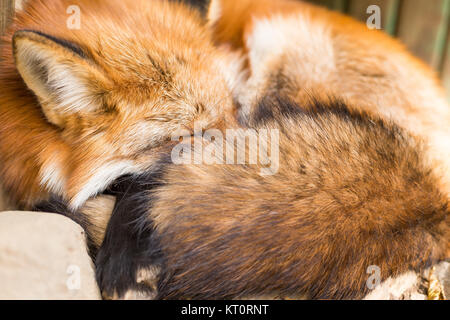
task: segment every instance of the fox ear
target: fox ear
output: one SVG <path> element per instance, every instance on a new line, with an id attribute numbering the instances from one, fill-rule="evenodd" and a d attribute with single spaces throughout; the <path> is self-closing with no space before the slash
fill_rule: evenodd
<path id="1" fill-rule="evenodd" d="M 36 31 L 17 31 L 13 38 L 13 51 L 17 69 L 29 89 L 33 91 L 38 99 L 45 115 L 50 122 L 63 128 L 66 118 L 75 113 L 85 113 L 97 110 L 102 104 L 99 97 L 106 91 L 107 80 L 104 75 L 77 45 Z"/>

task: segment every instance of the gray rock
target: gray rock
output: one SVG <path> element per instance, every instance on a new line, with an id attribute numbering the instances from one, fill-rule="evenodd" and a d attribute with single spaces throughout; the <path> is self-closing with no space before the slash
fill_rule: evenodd
<path id="1" fill-rule="evenodd" d="M 33 212 L 0 212 L 0 299 L 101 299 L 95 279 L 95 274 L 92 262 L 87 252 L 84 232 L 80 226 L 69 219 L 59 215 Z"/>

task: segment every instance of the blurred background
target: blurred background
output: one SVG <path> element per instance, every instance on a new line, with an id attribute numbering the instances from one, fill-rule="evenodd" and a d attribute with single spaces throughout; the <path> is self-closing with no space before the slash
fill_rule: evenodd
<path id="1" fill-rule="evenodd" d="M 305 0 L 352 16 L 359 20 L 366 22 L 373 13 L 366 13 L 370 5 L 379 5 L 381 16 L 381 28 L 391 35 L 397 37 L 417 56 L 433 67 L 438 73 L 441 78 L 446 89 L 450 102 L 450 0 Z M 25 0 L 0 0 L 0 35 L 11 20 L 15 9 L 21 6 Z"/>
<path id="2" fill-rule="evenodd" d="M 433 67 L 439 74 L 442 79 L 450 102 L 450 0 L 306 0 L 309 2 L 325 6 L 333 10 L 339 11 L 348 14 L 361 21 L 365 22 L 374 13 L 367 13 L 368 6 L 377 5 L 381 8 L 381 26 L 384 31 L 398 38 L 417 56 Z"/>

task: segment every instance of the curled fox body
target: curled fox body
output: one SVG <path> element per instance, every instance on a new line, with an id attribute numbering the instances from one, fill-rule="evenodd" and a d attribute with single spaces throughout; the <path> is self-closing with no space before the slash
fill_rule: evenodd
<path id="1" fill-rule="evenodd" d="M 221 0 L 212 0 L 208 13 L 209 21 L 214 31 L 216 42 L 245 53 L 248 78 L 238 87 L 236 98 L 242 107 L 240 115 L 244 120 L 261 98 L 273 94 L 284 96 L 300 104 L 318 93 L 339 97 L 351 102 L 357 108 L 393 121 L 413 134 L 426 141 L 429 147 L 426 156 L 440 178 L 441 189 L 450 197 L 450 109 L 443 89 L 435 73 L 421 61 L 410 54 L 401 43 L 378 30 L 369 30 L 366 25 L 346 16 L 302 1 L 288 0 L 235 1 Z"/>
<path id="2" fill-rule="evenodd" d="M 337 299 L 361 298 L 370 291 L 366 284 L 368 266 L 377 265 L 381 271 L 381 280 L 400 275 L 409 270 L 419 270 L 445 257 L 448 246 L 449 222 L 448 202 L 438 189 L 437 180 L 422 159 L 422 144 L 395 125 L 351 110 L 351 106 L 332 100 L 324 103 L 315 102 L 302 106 L 315 111 L 305 111 L 300 106 L 278 101 L 274 105 L 269 101 L 260 103 L 252 121 L 254 129 L 279 130 L 279 171 L 273 175 L 261 177 L 259 165 L 173 165 L 168 157 L 161 159 L 159 170 L 150 174 L 125 178 L 116 190 L 118 199 L 102 247 L 97 257 L 99 282 L 108 294 L 123 297 L 133 292 L 144 292 L 151 297 L 163 299 L 221 299 L 267 297 L 299 297 Z M 248 146 L 247 153 L 254 151 Z"/>
<path id="3" fill-rule="evenodd" d="M 153 299 L 200 298 L 210 299 L 279 296 L 321 298 L 362 298 L 367 292 L 367 268 L 372 264 L 380 267 L 382 280 L 410 270 L 420 270 L 448 256 L 450 220 L 445 175 L 436 167 L 446 165 L 435 149 L 447 143 L 444 124 L 449 112 L 437 83 L 425 67 L 395 46 L 387 49 L 397 53 L 399 77 L 381 62 L 389 62 L 382 43 L 396 43 L 377 33 L 373 36 L 382 42 L 375 52 L 355 51 L 344 46 L 365 39 L 366 33 L 355 21 L 336 15 L 330 32 L 324 32 L 324 22 L 331 14 L 315 7 L 288 1 L 212 1 L 209 10 L 210 32 L 197 12 L 180 3 L 161 1 L 76 1 L 82 11 L 82 30 L 67 30 L 65 9 L 75 1 L 55 0 L 50 8 L 44 1 L 31 0 L 2 40 L 0 84 L 5 88 L 0 94 L 0 110 L 3 122 L 0 128 L 1 177 L 9 194 L 24 206 L 51 200 L 35 208 L 52 208 L 85 225 L 97 251 L 95 259 L 98 282 L 105 297 L 127 297 L 133 292 Z M 194 123 L 224 132 L 231 127 L 279 131 L 279 170 L 272 175 L 260 176 L 261 165 L 173 164 L 171 156 L 174 143 L 170 138 L 183 130 L 194 136 Z M 234 54 L 213 45 L 213 39 L 245 53 L 250 76 L 234 88 L 240 65 Z M 273 25 L 265 19 L 280 8 L 306 16 L 307 20 L 278 15 Z M 309 40 L 288 46 L 280 35 L 299 32 Z M 347 62 L 349 51 L 362 61 L 332 65 L 340 58 Z M 103 206 L 112 208 L 112 215 L 98 216 Z M 251 28 L 261 14 L 263 26 Z M 241 109 L 235 111 L 231 89 Z M 338 33 L 355 27 L 360 33 Z M 111 195 L 92 199 L 106 190 Z M 444 137 L 440 145 L 433 135 Z M 249 144 L 244 153 L 255 152 Z M 228 3 L 236 4 L 232 15 Z M 264 37 L 281 43 L 264 42 Z M 426 88 L 422 97 L 416 90 Z M 329 42 L 327 36 L 341 41 Z"/>

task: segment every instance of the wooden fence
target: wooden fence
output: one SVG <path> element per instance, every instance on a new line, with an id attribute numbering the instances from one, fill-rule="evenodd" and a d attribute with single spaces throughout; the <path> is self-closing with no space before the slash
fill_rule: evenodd
<path id="1" fill-rule="evenodd" d="M 388 33 L 401 39 L 413 53 L 431 65 L 440 75 L 447 90 L 450 99 L 450 34 L 449 29 L 450 23 L 450 0 L 309 0 L 309 1 L 349 14 L 362 21 L 366 21 L 371 16 L 367 12 L 367 8 L 371 5 L 378 5 L 381 10 L 381 27 Z M 0 35 L 11 20 L 14 13 L 14 8 L 21 5 L 23 0 L 0 0 Z"/>
<path id="2" fill-rule="evenodd" d="M 15 4 L 14 0 L 0 0 L 0 33 L 1 35 L 11 20 L 12 17 L 14 13 Z"/>

